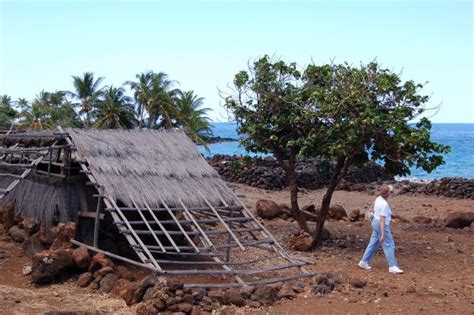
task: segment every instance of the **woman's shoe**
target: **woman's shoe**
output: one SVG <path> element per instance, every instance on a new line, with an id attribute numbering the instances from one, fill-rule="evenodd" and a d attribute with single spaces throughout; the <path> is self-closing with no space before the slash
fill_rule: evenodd
<path id="1" fill-rule="evenodd" d="M 389 272 L 392 273 L 398 274 L 402 274 L 404 271 L 400 269 L 400 268 L 396 266 L 393 266 L 389 268 Z"/>
<path id="2" fill-rule="evenodd" d="M 364 261 L 360 261 L 358 264 L 359 267 L 367 270 L 371 270 L 371 266 L 366 262 Z"/>

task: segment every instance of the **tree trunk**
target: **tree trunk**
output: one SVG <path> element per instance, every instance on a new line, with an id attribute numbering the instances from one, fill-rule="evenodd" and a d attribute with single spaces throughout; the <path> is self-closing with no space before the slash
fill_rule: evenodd
<path id="1" fill-rule="evenodd" d="M 324 224 L 328 214 L 332 196 L 338 184 L 345 172 L 346 166 L 346 158 L 342 157 L 338 159 L 334 171 L 332 175 L 327 189 L 325 194 L 322 199 L 321 208 L 317 222 L 316 230 L 315 230 L 312 243 L 309 249 L 313 249 L 321 244 L 322 233 L 324 226 Z"/>
<path id="2" fill-rule="evenodd" d="M 291 154 L 289 161 L 288 160 L 288 165 L 284 168 L 286 172 L 287 178 L 290 188 L 290 192 L 291 212 L 293 216 L 299 225 L 300 229 L 304 231 L 309 233 L 309 228 L 307 224 L 306 220 L 303 215 L 299 208 L 298 199 L 298 189 L 296 169 L 296 154 Z"/>

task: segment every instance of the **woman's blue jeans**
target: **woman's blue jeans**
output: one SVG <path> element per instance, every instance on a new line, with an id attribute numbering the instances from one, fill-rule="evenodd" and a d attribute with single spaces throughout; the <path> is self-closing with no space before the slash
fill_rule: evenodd
<path id="1" fill-rule="evenodd" d="M 380 246 L 380 242 L 379 242 L 381 234 L 380 225 L 380 221 L 374 217 L 371 223 L 373 231 L 368 245 L 363 256 L 362 261 L 369 263 L 377 251 Z M 386 259 L 388 263 L 389 267 L 398 266 L 395 256 L 395 243 L 390 229 L 390 225 L 385 225 L 385 239 L 382 246 Z"/>

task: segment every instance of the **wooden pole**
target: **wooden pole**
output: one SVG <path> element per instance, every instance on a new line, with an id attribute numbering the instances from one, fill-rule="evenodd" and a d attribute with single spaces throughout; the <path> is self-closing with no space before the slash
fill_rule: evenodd
<path id="1" fill-rule="evenodd" d="M 97 203 L 95 220 L 94 227 L 94 233 L 93 246 L 97 248 L 99 247 L 98 244 L 99 234 L 100 216 L 101 203 L 101 199 L 100 195 L 97 199 Z"/>
<path id="2" fill-rule="evenodd" d="M 217 211 L 207 199 L 201 194 L 201 196 L 203 199 L 208 205 L 214 213 L 216 216 L 224 226 L 229 233 L 237 244 L 241 250 L 245 251 L 245 247 L 244 247 L 236 236 L 229 227 L 226 222 L 225 222 Z"/>
<path id="3" fill-rule="evenodd" d="M 132 196 L 130 196 L 132 203 L 137 209 L 138 212 L 143 221 L 159 246 L 162 251 L 166 253 L 166 249 L 165 249 L 153 230 L 147 220 L 143 214 L 140 209 L 135 202 Z"/>
<path id="4" fill-rule="evenodd" d="M 174 214 L 169 208 L 168 206 L 163 199 L 159 195 L 159 199 L 162 205 L 167 209 L 169 214 L 174 221 L 189 243 L 195 250 L 198 254 L 200 251 L 198 247 L 197 247 L 186 232 L 182 226 L 179 221 Z"/>
<path id="5" fill-rule="evenodd" d="M 179 253 L 180 251 L 179 247 L 177 245 L 174 241 L 173 239 L 166 229 L 155 215 L 146 202 L 144 204 L 149 211 L 155 222 L 160 228 L 166 236 L 175 250 L 175 251 Z"/>

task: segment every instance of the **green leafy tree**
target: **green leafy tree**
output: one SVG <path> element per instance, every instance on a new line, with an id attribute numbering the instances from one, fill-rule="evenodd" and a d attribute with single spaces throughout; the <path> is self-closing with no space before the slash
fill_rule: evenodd
<path id="1" fill-rule="evenodd" d="M 0 126 L 9 128 L 13 122 L 17 114 L 13 106 L 13 103 L 11 97 L 5 94 L 6 95 L 1 96 L 0 101 Z"/>
<path id="2" fill-rule="evenodd" d="M 414 166 L 430 172 L 443 163 L 443 154 L 449 153 L 449 147 L 435 143 L 430 138 L 431 124 L 427 118 L 420 118 L 430 98 L 418 93 L 423 86 L 410 81 L 402 82 L 399 76 L 371 62 L 368 66 L 352 67 L 346 64 L 338 65 L 308 66 L 302 77 L 295 64 L 287 64 L 281 61 L 273 62 L 266 56 L 255 62 L 249 72 L 239 72 L 234 79 L 236 94 L 226 99 L 226 106 L 233 114 L 238 124 L 238 132 L 245 135 L 242 144 L 251 152 L 272 153 L 285 171 L 290 185 L 292 212 L 302 229 L 309 230 L 297 204 L 297 187 L 295 167 L 296 158 L 300 155 L 323 158 L 332 163 L 332 175 L 325 194 L 321 202 L 321 209 L 313 239 L 312 248 L 319 244 L 334 190 L 350 166 L 360 166 L 370 160 L 382 163 L 391 174 L 404 175 L 409 174 L 410 168 Z"/>
<path id="3" fill-rule="evenodd" d="M 104 96 L 103 100 L 100 100 L 94 113 L 96 117 L 94 127 L 102 129 L 130 129 L 134 127 L 136 122 L 134 107 L 131 98 L 125 95 L 125 91 L 123 88 L 109 87 L 104 92 Z"/>
<path id="4" fill-rule="evenodd" d="M 99 87 L 104 78 L 102 77 L 95 79 L 93 73 L 89 72 L 85 72 L 82 76 L 72 76 L 73 80 L 74 91 L 70 91 L 69 95 L 81 102 L 77 105 L 81 106 L 80 113 L 85 114 L 84 125 L 87 127 L 91 126 L 92 122 L 90 113 L 94 110 L 100 97 L 103 89 Z"/>
<path id="5" fill-rule="evenodd" d="M 280 165 L 284 169 L 290 188 L 290 198 L 292 214 L 302 230 L 309 231 L 308 226 L 299 208 L 298 199 L 298 189 L 296 167 L 297 157 L 301 151 L 311 123 L 306 117 L 302 91 L 301 73 L 297 70 L 295 64 L 287 64 L 283 61 L 273 62 L 266 56 L 254 62 L 248 72 L 242 71 L 235 75 L 234 80 L 236 95 L 227 97 L 225 105 L 233 115 L 238 125 L 237 133 L 245 135 L 240 141 L 245 148 L 251 152 L 272 153 Z"/>
<path id="6" fill-rule="evenodd" d="M 395 175 L 410 175 L 410 167 L 414 166 L 430 172 L 444 163 L 443 155 L 451 151 L 449 147 L 433 142 L 430 137 L 431 122 L 419 116 L 425 111 L 429 97 L 419 93 L 423 86 L 412 81 L 402 82 L 400 76 L 387 69 L 382 69 L 377 63 L 373 62 L 366 65 L 353 67 L 347 64 L 336 65 L 308 66 L 304 75 L 305 84 L 304 91 L 308 106 L 306 114 L 314 123 L 307 137 L 307 146 L 303 147 L 303 153 L 312 156 L 318 154 L 334 162 L 333 172 L 325 194 L 322 199 L 320 212 L 312 246 L 314 247 L 320 244 L 322 232 L 329 209 L 334 190 L 350 166 L 360 166 L 370 160 L 383 164 L 387 171 Z"/>
<path id="7" fill-rule="evenodd" d="M 195 143 L 205 145 L 207 141 L 213 134 L 211 127 L 212 127 L 210 120 L 207 114 L 210 109 L 202 107 L 204 99 L 194 94 L 194 91 L 185 91 L 177 90 L 175 101 L 179 113 L 176 121 L 177 125 L 183 128 L 186 133 Z"/>

